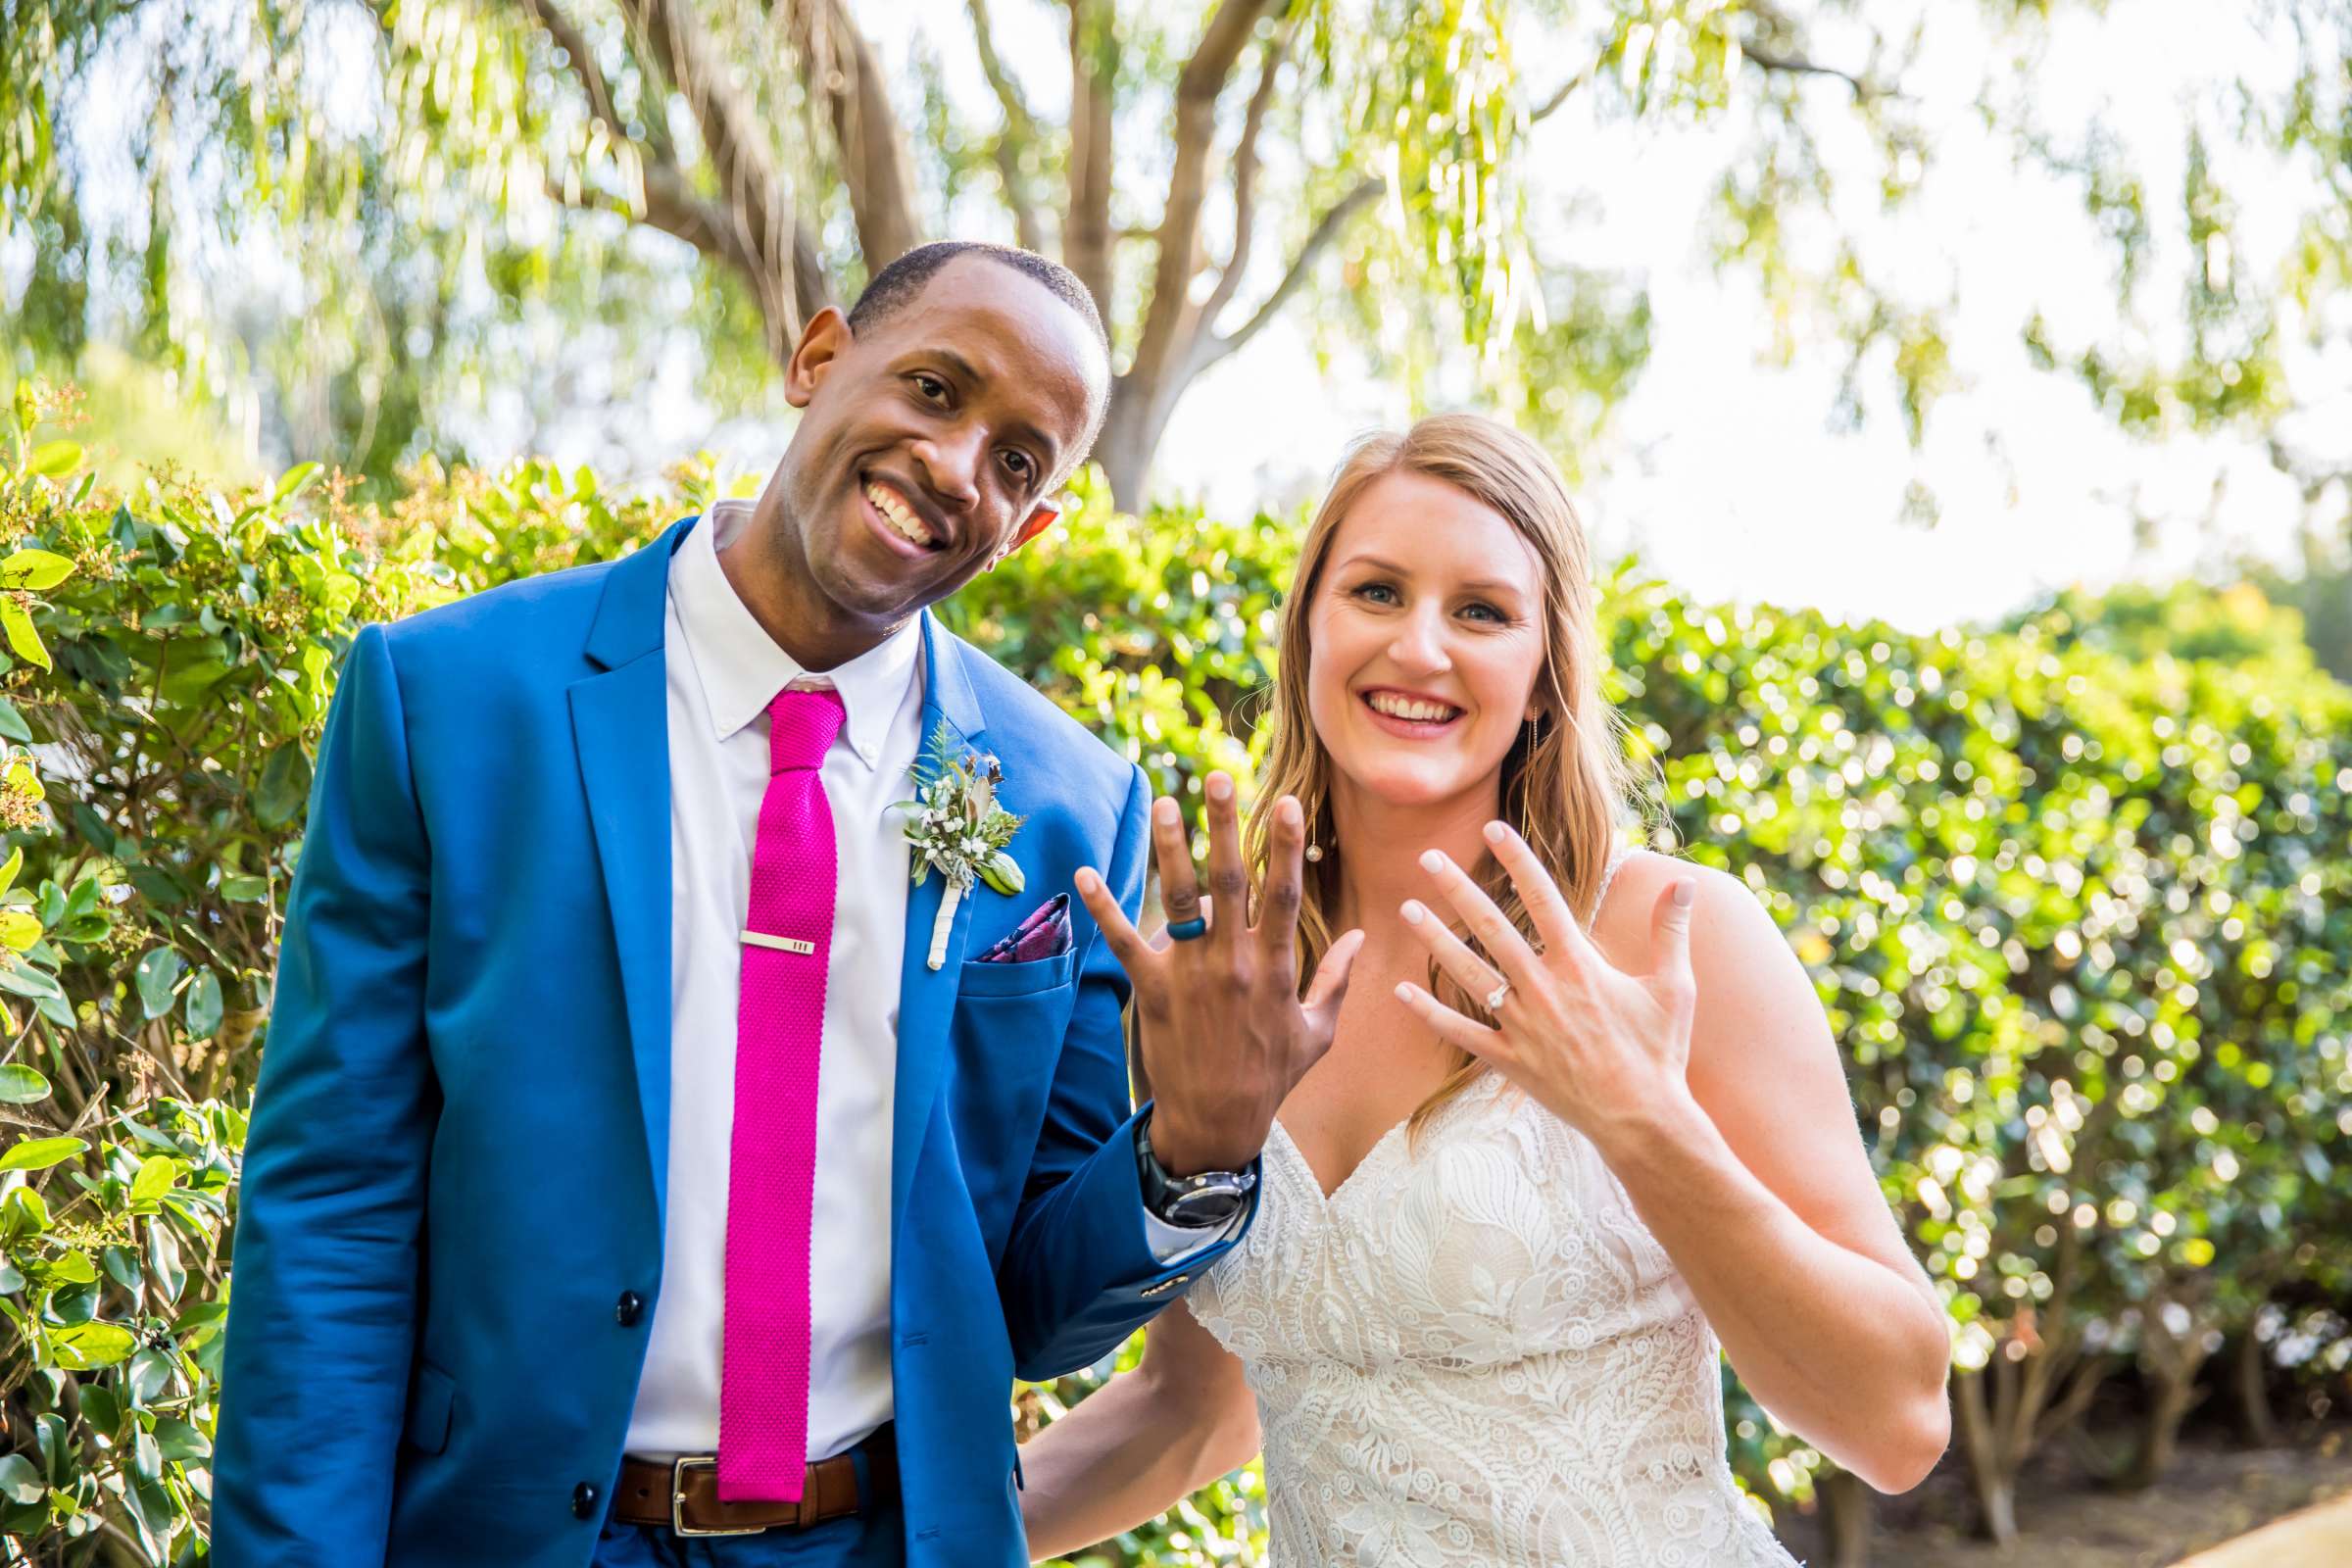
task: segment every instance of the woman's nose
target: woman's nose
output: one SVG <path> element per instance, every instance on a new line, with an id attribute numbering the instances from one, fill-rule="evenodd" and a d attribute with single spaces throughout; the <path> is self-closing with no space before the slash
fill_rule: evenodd
<path id="1" fill-rule="evenodd" d="M 1399 626 L 1390 649 L 1391 656 L 1399 665 L 1416 670 L 1439 671 L 1448 667 L 1450 662 L 1446 652 L 1443 625 L 1434 614 L 1413 613 Z"/>

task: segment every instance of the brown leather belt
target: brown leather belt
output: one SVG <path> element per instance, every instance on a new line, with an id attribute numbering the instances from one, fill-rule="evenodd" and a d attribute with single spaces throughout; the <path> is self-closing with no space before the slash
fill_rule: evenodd
<path id="1" fill-rule="evenodd" d="M 858 1514 L 896 1497 L 898 1481 L 895 1441 L 861 1444 L 867 1470 L 865 1494 L 860 1495 L 856 1453 L 847 1452 L 808 1465 L 802 1502 L 722 1502 L 718 1496 L 715 1458 L 710 1455 L 684 1456 L 670 1462 L 624 1457 L 612 1514 L 624 1524 L 665 1527 L 684 1537 L 756 1534 L 771 1529 L 804 1528 Z"/>

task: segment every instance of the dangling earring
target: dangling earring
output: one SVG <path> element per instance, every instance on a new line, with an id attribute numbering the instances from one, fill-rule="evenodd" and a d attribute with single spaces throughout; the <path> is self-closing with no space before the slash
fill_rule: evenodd
<path id="1" fill-rule="evenodd" d="M 1304 849 L 1304 860 L 1311 862 L 1319 862 L 1324 857 L 1324 852 L 1321 845 L 1309 842 Z"/>

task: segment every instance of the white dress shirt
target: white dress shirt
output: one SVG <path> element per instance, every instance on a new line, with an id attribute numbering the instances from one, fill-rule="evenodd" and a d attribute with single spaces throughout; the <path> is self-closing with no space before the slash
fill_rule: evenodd
<path id="1" fill-rule="evenodd" d="M 890 1355 L 890 1200 L 898 1010 L 910 870 L 902 815 L 887 808 L 911 795 L 908 772 L 919 755 L 923 653 L 919 617 L 873 649 L 825 673 L 807 672 L 767 636 L 729 583 L 717 554 L 750 517 L 749 502 L 721 502 L 682 541 L 670 564 L 665 628 L 671 854 L 671 1104 L 663 1272 L 625 1448 L 647 1458 L 717 1449 L 725 1247 L 741 947 L 760 807 L 769 779 L 767 704 L 788 685 L 837 690 L 847 718 L 819 768 L 837 841 L 837 903 L 826 974 L 816 1117 L 808 1442 L 811 1460 L 845 1451 L 894 1415 Z M 1170 1226 L 1144 1213 L 1153 1253 L 1170 1264 L 1223 1237 Z"/>

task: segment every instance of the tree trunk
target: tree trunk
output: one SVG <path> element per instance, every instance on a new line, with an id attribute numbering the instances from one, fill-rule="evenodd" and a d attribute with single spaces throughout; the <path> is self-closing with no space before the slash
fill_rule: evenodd
<path id="1" fill-rule="evenodd" d="M 1976 1505 L 1976 1530 L 1982 1537 L 2007 1548 L 2019 1540 L 2015 1503 L 2015 1458 L 1998 1440 L 1993 1412 L 1988 1406 L 1985 1385 L 1994 1374 L 1989 1366 L 1984 1371 L 1966 1374 L 1955 1380 L 1955 1409 L 1972 1497 Z"/>
<path id="2" fill-rule="evenodd" d="M 1104 424 L 1094 451 L 1094 460 L 1102 466 L 1111 490 L 1114 505 L 1123 512 L 1140 513 L 1147 502 L 1152 466 L 1159 439 L 1164 434 L 1168 415 L 1183 386 L 1164 390 L 1140 384 L 1131 375 L 1119 378 Z"/>
<path id="3" fill-rule="evenodd" d="M 2260 1333 L 2260 1311 L 2249 1316 L 2234 1348 L 2232 1383 L 2243 1440 L 2248 1446 L 2259 1448 L 2276 1446 L 2279 1439 L 2278 1427 L 2271 1405 L 2268 1383 L 2268 1351 Z"/>
<path id="4" fill-rule="evenodd" d="M 2206 1310 L 2188 1308 L 2160 1291 L 2142 1307 L 2137 1361 L 2150 1396 L 2137 1446 L 2117 1484 L 2125 1491 L 2142 1491 L 2154 1486 L 2172 1465 L 2182 1420 L 2201 1398 L 2196 1377 L 2210 1353 L 2211 1324 Z M 2174 1307 L 2186 1313 L 2186 1325 L 2177 1331 L 2168 1317 Z"/>
<path id="5" fill-rule="evenodd" d="M 1819 1503 L 1819 1527 L 1823 1568 L 1867 1568 L 1871 1532 L 1872 1493 L 1855 1475 L 1830 1466 L 1818 1472 L 1814 1481 Z"/>

